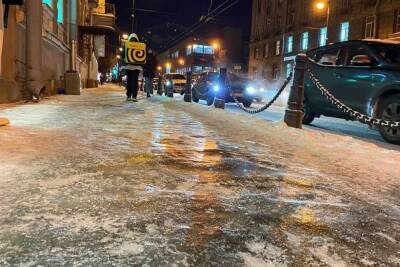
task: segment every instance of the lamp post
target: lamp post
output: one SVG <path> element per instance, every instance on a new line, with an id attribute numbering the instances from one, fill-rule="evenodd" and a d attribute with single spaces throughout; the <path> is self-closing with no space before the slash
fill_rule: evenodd
<path id="1" fill-rule="evenodd" d="M 135 13 L 135 0 L 132 0 L 132 15 L 131 13 L 132 19 L 132 33 L 134 33 L 134 28 L 135 16 L 134 11 Z"/>
<path id="2" fill-rule="evenodd" d="M 327 34 L 326 39 L 326 43 L 328 43 L 329 30 L 330 14 L 330 4 L 331 6 L 330 0 L 323 0 L 325 1 L 320 0 L 316 2 L 315 7 L 317 10 L 321 11 L 326 9 L 326 17 L 327 15 L 326 22 Z"/>

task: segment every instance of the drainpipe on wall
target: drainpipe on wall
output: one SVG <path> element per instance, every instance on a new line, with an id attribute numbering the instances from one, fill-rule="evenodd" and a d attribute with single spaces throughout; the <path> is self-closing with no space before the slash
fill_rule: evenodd
<path id="1" fill-rule="evenodd" d="M 374 38 L 378 39 L 379 37 L 378 31 L 379 27 L 378 22 L 379 24 L 379 9 L 381 4 L 381 0 L 376 0 L 375 8 L 374 13 Z"/>
<path id="2" fill-rule="evenodd" d="M 26 1 L 26 40 L 25 44 L 26 48 L 26 80 L 27 78 L 26 88 L 32 97 L 39 99 L 41 91 L 43 87 L 42 74 L 42 24 L 43 17 L 42 6 L 42 1 L 36 0 L 32 0 L 30 1 Z"/>

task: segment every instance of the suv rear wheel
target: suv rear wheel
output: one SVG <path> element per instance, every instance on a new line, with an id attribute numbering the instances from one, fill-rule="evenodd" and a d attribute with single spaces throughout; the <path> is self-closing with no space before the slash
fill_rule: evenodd
<path id="1" fill-rule="evenodd" d="M 378 112 L 378 117 L 384 120 L 393 121 L 400 121 L 400 94 L 395 94 L 397 95 L 392 95 L 384 98 L 380 105 Z M 388 142 L 394 144 L 400 145 L 400 128 L 379 127 L 379 131 L 382 137 Z"/>
<path id="2" fill-rule="evenodd" d="M 252 103 L 253 103 L 253 99 L 249 98 L 245 98 L 242 102 L 243 106 L 247 108 L 251 107 Z"/>
<path id="3" fill-rule="evenodd" d="M 210 106 L 214 104 L 215 96 L 213 93 L 209 93 L 207 97 L 207 105 Z"/>
<path id="4" fill-rule="evenodd" d="M 315 118 L 315 115 L 311 110 L 308 100 L 305 98 L 304 97 L 303 106 L 303 114 L 304 112 L 303 120 L 303 124 L 307 125 L 312 123 Z"/>

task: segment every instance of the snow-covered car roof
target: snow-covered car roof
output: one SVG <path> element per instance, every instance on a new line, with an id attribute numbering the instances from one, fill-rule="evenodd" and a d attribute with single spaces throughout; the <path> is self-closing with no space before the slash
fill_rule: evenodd
<path id="1" fill-rule="evenodd" d="M 400 41 L 393 40 L 387 39 L 373 39 L 367 38 L 369 39 L 362 39 L 362 41 L 371 42 L 377 43 L 388 44 L 395 44 L 400 45 Z"/>

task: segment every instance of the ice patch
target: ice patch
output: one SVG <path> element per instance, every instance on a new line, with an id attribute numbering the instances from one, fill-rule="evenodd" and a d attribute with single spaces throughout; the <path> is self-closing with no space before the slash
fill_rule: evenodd
<path id="1" fill-rule="evenodd" d="M 140 254 L 144 252 L 144 248 L 142 245 L 133 243 L 125 242 L 124 242 L 117 248 L 115 248 L 109 251 L 111 255 L 119 256 L 123 256 L 136 255 Z"/>

